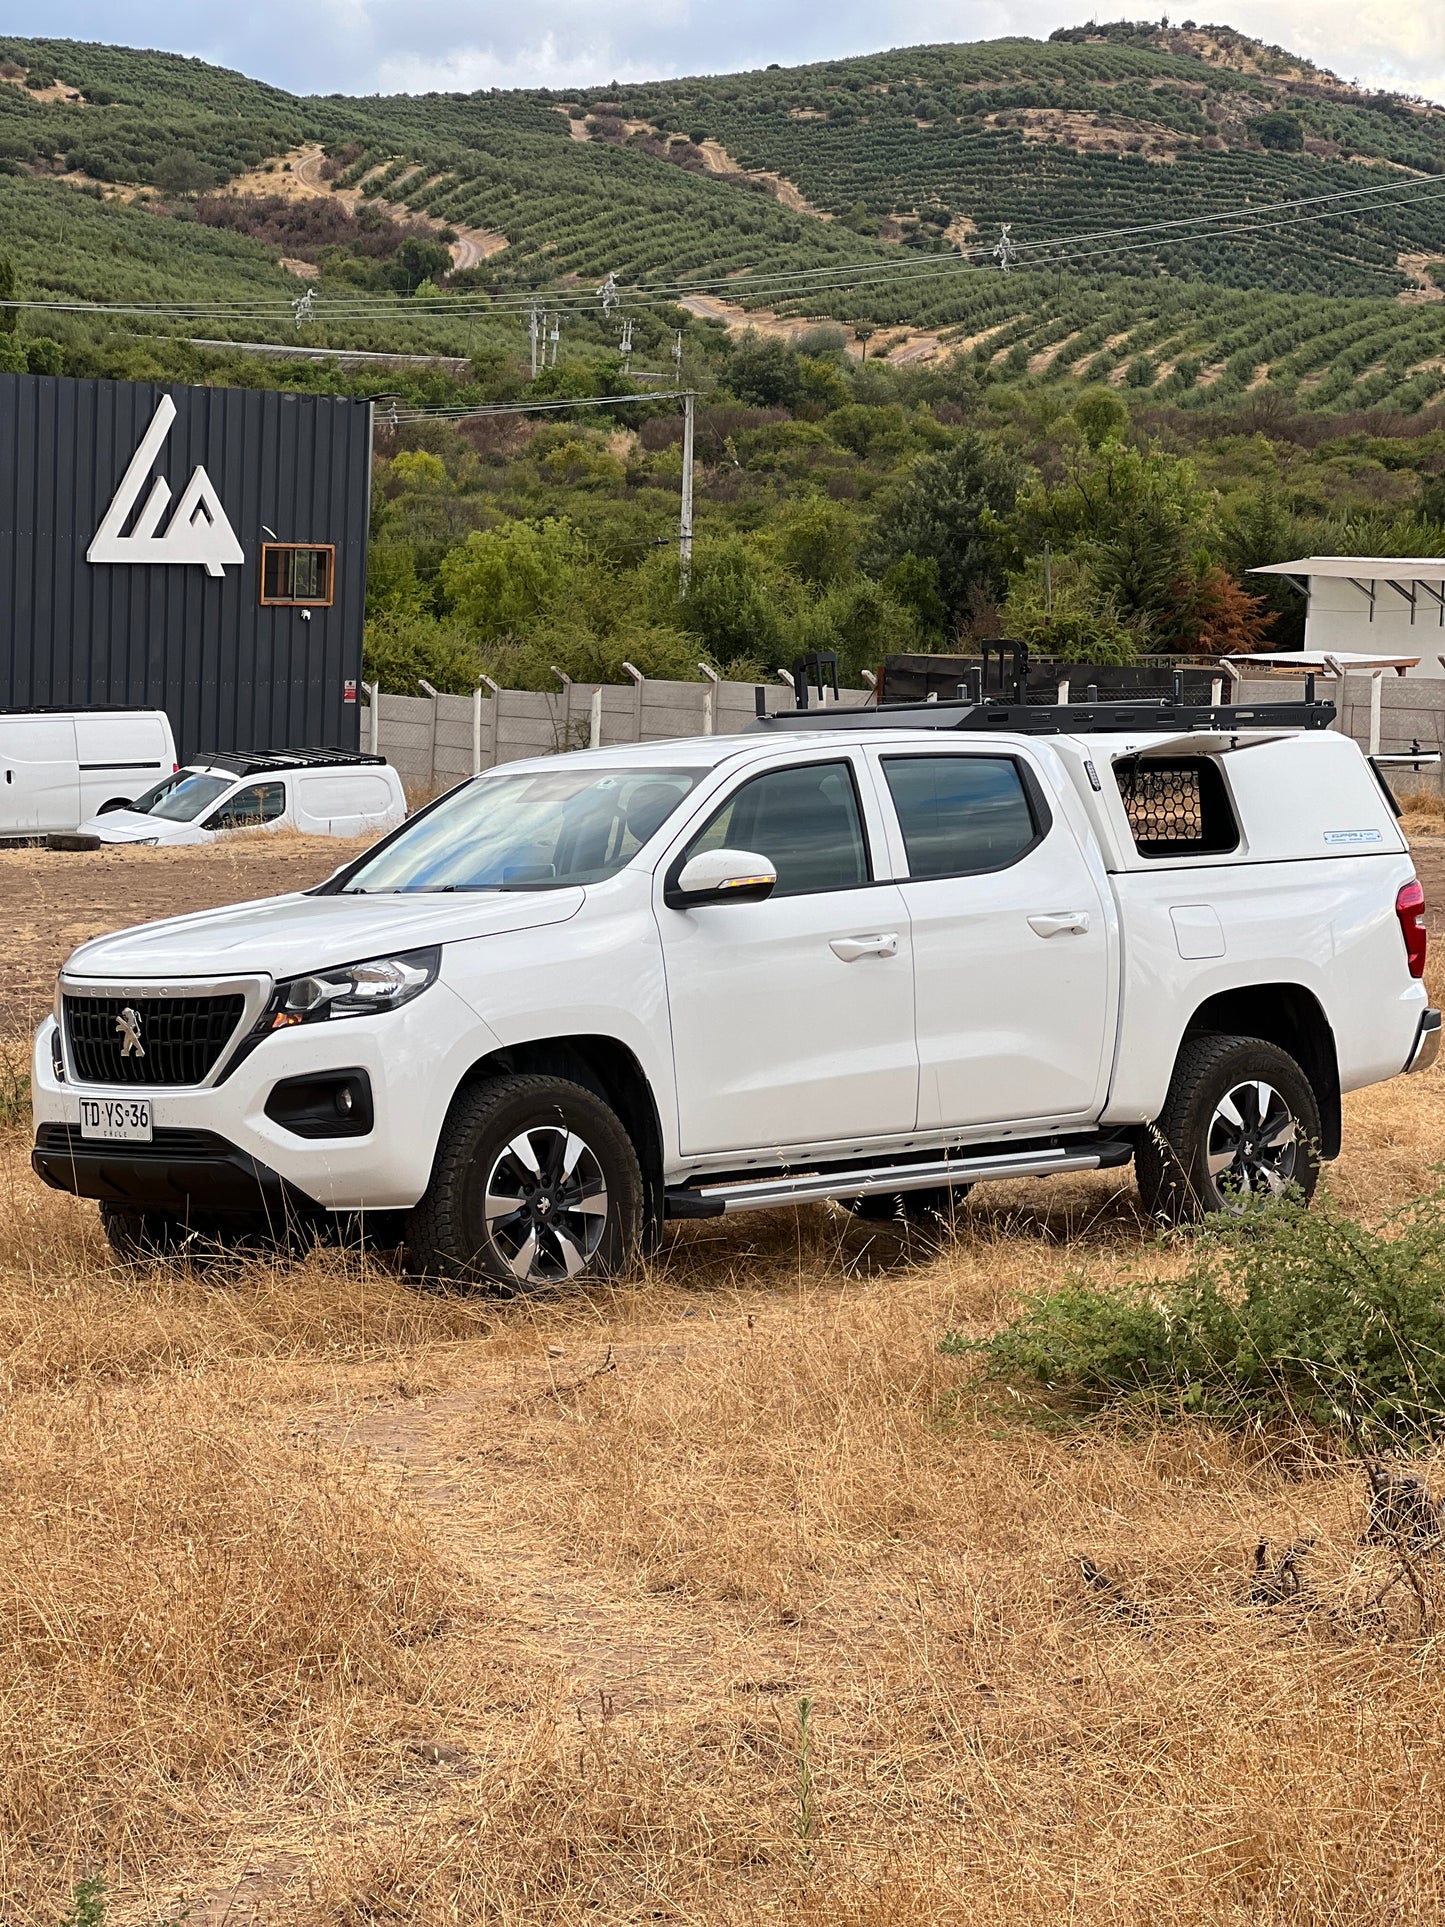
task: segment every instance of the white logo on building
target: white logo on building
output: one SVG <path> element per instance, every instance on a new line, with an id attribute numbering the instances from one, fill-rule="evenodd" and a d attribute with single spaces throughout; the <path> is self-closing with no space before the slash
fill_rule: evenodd
<path id="1" fill-rule="evenodd" d="M 159 527 L 171 500 L 171 489 L 164 479 L 156 476 L 130 533 L 123 533 L 176 418 L 176 405 L 170 397 L 164 395 L 86 553 L 90 563 L 197 564 L 214 577 L 222 577 L 226 563 L 241 564 L 244 553 L 204 467 L 197 465 L 164 530 Z"/>

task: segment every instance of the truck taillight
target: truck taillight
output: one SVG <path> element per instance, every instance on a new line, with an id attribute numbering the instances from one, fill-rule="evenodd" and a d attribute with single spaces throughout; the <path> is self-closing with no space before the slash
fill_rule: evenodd
<path id="1" fill-rule="evenodd" d="M 1418 979 L 1424 975 L 1427 950 L 1427 934 L 1425 924 L 1425 901 L 1423 889 L 1418 880 L 1413 880 L 1399 890 L 1396 901 L 1396 911 L 1405 944 L 1408 968 L 1411 976 Z"/>

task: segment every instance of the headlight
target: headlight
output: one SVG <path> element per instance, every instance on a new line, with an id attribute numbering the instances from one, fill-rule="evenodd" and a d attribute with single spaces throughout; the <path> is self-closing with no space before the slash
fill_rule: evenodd
<path id="1" fill-rule="evenodd" d="M 322 971 L 279 984 L 257 1027 L 267 1032 L 300 1024 L 399 1008 L 421 994 L 437 977 L 440 960 L 439 946 Z"/>

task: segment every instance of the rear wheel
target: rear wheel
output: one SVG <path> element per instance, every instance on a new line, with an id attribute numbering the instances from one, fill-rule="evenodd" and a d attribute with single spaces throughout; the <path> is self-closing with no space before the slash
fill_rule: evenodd
<path id="1" fill-rule="evenodd" d="M 1163 1110 L 1136 1154 L 1136 1173 L 1142 1200 L 1150 1214 L 1173 1224 L 1215 1213 L 1239 1213 L 1257 1201 L 1281 1198 L 1292 1191 L 1310 1200 L 1318 1180 L 1321 1125 L 1317 1099 L 1306 1075 L 1291 1055 L 1262 1039 L 1203 1034 L 1184 1043 Z"/>
<path id="2" fill-rule="evenodd" d="M 424 1274 L 445 1281 L 498 1286 L 516 1292 L 611 1276 L 625 1270 L 638 1254 L 643 1227 L 643 1185 L 635 1149 L 615 1113 L 594 1093 L 565 1079 L 527 1075 L 495 1079 L 466 1090 L 455 1101 L 440 1140 L 429 1188 L 411 1216 L 408 1239 L 413 1265 Z"/>

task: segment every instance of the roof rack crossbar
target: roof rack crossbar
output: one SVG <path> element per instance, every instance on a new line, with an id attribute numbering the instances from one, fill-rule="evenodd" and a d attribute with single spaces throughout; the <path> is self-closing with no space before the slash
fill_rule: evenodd
<path id="1" fill-rule="evenodd" d="M 808 711 L 786 711 L 758 717 L 752 729 L 785 730 L 918 728 L 976 733 L 1000 732 L 1029 735 L 1212 731 L 1227 732 L 1249 729 L 1325 730 L 1336 720 L 1336 705 L 1327 701 L 1194 705 L 1172 701 L 1116 703 L 1092 700 L 1084 703 L 1024 704 L 1013 702 L 931 702 Z"/>

